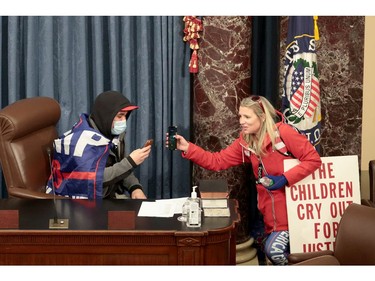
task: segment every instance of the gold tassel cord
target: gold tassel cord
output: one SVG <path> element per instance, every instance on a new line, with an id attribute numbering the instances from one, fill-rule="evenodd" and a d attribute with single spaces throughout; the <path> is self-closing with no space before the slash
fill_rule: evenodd
<path id="1" fill-rule="evenodd" d="M 314 20 L 314 34 L 315 40 L 319 40 L 320 39 L 318 25 L 317 20 L 318 22 L 318 16 L 313 16 Z"/>
<path id="2" fill-rule="evenodd" d="M 186 16 L 182 18 L 185 23 L 184 33 L 185 35 L 183 38 L 184 41 L 189 43 L 190 49 L 194 50 L 193 51 L 189 65 L 189 71 L 192 73 L 197 73 L 198 71 L 198 58 L 197 51 L 199 48 L 198 40 L 200 36 L 198 32 L 201 32 L 203 29 L 203 25 L 201 20 L 194 16 Z"/>

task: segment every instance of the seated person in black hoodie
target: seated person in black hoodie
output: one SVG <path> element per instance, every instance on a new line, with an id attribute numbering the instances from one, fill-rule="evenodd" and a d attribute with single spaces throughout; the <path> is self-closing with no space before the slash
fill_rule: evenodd
<path id="1" fill-rule="evenodd" d="M 118 137 L 118 144 L 111 149 L 104 172 L 103 181 L 103 198 L 107 197 L 114 198 L 116 191 L 121 193 L 126 189 L 133 199 L 146 199 L 140 183 L 133 173 L 133 170 L 142 163 L 145 159 L 149 157 L 151 150 L 151 146 L 134 150 L 127 156 L 125 156 L 125 139 L 124 141 L 126 127 L 126 123 L 132 111 L 139 107 L 131 104 L 129 100 L 120 93 L 115 91 L 109 91 L 99 94 L 95 100 L 92 111 L 89 117 L 89 122 L 92 127 L 99 130 L 102 134 L 108 138 Z"/>
<path id="2" fill-rule="evenodd" d="M 146 199 L 142 186 L 132 171 L 150 156 L 151 146 L 136 149 L 127 156 L 125 152 L 125 138 L 126 124 L 132 111 L 139 107 L 131 104 L 129 100 L 120 93 L 115 91 L 106 91 L 96 97 L 90 116 L 84 113 L 80 115 L 80 120 L 74 125 L 72 129 L 54 141 L 54 158 L 52 166 L 53 174 L 47 185 L 47 193 L 51 193 L 54 187 L 56 194 L 73 198 L 86 198 L 90 199 L 105 198 L 116 198 L 116 194 L 121 194 L 127 191 L 132 199 Z M 55 183 L 52 187 L 52 178 Z"/>

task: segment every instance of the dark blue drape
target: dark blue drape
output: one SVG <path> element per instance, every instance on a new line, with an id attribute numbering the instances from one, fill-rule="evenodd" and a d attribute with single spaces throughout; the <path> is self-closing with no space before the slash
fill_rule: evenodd
<path id="1" fill-rule="evenodd" d="M 253 16 L 251 60 L 251 94 L 265 96 L 277 109 L 280 102 L 279 86 L 280 48 L 280 20 L 278 16 Z"/>
<path id="2" fill-rule="evenodd" d="M 1 45 L 0 55 L 1 65 L 0 74 L 1 108 L 20 99 L 36 96 L 46 96 L 53 97 L 60 103 L 62 114 L 58 129 L 61 134 L 70 129 L 77 120 L 80 113 L 84 112 L 89 113 L 94 99 L 99 93 L 108 90 L 118 90 L 141 108 L 130 116 L 126 137 L 128 153 L 142 145 L 149 138 L 154 138 L 154 145 L 151 157 L 135 170 L 149 198 L 167 198 L 187 196 L 190 190 L 190 163 L 179 156 L 177 152 L 171 152 L 164 147 L 165 132 L 170 124 L 178 125 L 179 132 L 189 139 L 190 117 L 190 74 L 188 70 L 190 51 L 189 46 L 182 40 L 184 24 L 182 17 L 157 16 L 153 17 L 139 16 L 112 17 L 33 16 L 29 17 L 0 17 L 0 35 Z M 0 188 L 3 195 L 6 188 L 3 179 Z"/>

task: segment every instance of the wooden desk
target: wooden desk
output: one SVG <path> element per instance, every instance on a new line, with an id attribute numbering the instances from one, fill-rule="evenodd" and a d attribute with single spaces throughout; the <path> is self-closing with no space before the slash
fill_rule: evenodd
<path id="1" fill-rule="evenodd" d="M 7 265 L 236 265 L 236 226 L 239 221 L 237 201 L 233 200 L 228 201 L 232 216 L 228 218 L 212 218 L 202 217 L 202 226 L 198 228 L 187 228 L 184 223 L 177 221 L 178 214 L 171 218 L 141 217 L 136 216 L 143 200 L 105 200 L 99 201 L 77 200 L 56 200 L 56 209 L 60 218 L 69 218 L 69 230 L 49 230 L 49 219 L 54 217 L 54 200 L 43 199 L 39 200 L 11 198 L 0 200 L 0 210 L 19 210 L 19 229 L 0 229 L 0 265 Z M 108 230 L 108 211 L 135 211 L 135 220 L 134 229 L 122 230 Z"/>

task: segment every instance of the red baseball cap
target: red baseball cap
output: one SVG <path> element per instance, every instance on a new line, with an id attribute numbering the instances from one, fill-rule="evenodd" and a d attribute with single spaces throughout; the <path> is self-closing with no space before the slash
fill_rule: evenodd
<path id="1" fill-rule="evenodd" d="M 139 106 L 131 105 L 129 105 L 125 107 L 120 110 L 122 112 L 127 111 L 131 111 L 139 108 Z"/>

